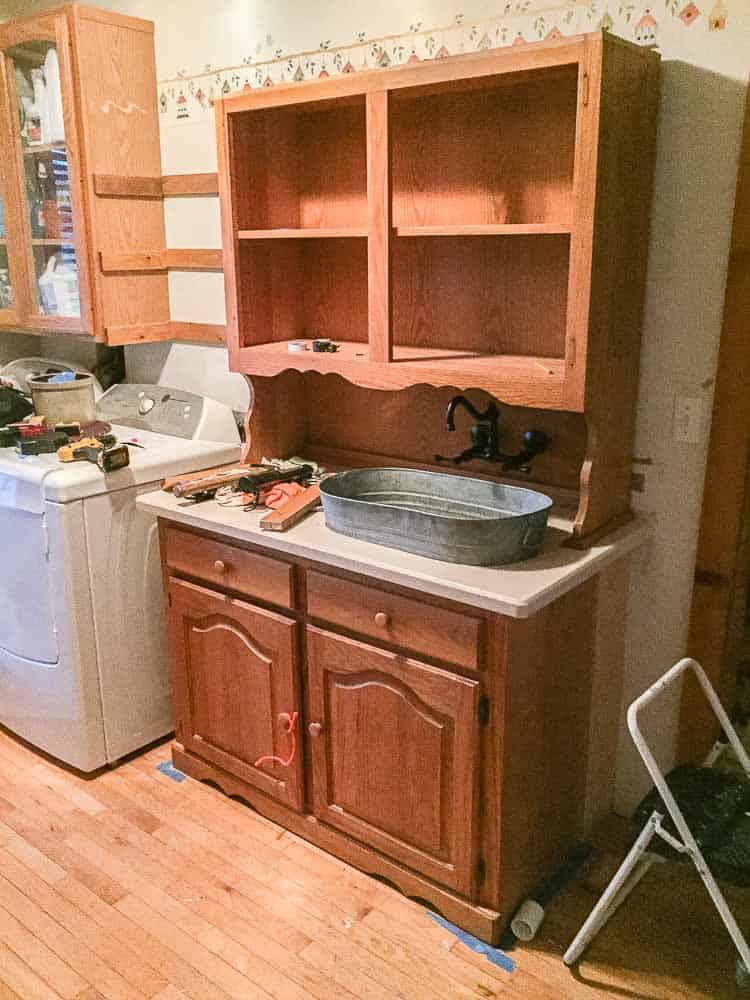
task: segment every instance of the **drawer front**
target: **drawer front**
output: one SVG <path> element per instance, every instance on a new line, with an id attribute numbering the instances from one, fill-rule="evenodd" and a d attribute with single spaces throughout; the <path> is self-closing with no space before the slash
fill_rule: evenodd
<path id="1" fill-rule="evenodd" d="M 290 564 L 194 534 L 169 527 L 165 533 L 165 560 L 170 570 L 204 580 L 223 588 L 230 589 L 278 605 L 291 608 L 293 604 L 293 568 Z"/>
<path id="2" fill-rule="evenodd" d="M 380 641 L 471 669 L 478 669 L 481 661 L 483 623 L 481 619 L 367 586 L 309 570 L 307 574 L 307 609 L 310 616 L 371 637 Z"/>

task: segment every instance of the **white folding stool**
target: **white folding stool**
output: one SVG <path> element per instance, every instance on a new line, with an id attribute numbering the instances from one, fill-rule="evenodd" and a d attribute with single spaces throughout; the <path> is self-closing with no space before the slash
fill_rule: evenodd
<path id="1" fill-rule="evenodd" d="M 563 956 L 566 965 L 574 964 L 586 948 L 655 862 L 665 860 L 647 849 L 655 834 L 678 852 L 689 856 L 704 883 L 711 898 L 738 951 L 737 980 L 745 984 L 750 973 L 750 950 L 702 853 L 668 784 L 638 726 L 638 712 L 690 668 L 694 672 L 717 718 L 747 777 L 750 779 L 750 759 L 703 669 L 695 659 L 685 658 L 678 662 L 631 704 L 627 714 L 627 724 L 635 745 L 681 838 L 677 839 L 663 828 L 664 814 L 657 810 L 653 811 L 625 859 Z M 710 766 L 717 760 L 727 744 L 717 742 L 703 766 Z"/>

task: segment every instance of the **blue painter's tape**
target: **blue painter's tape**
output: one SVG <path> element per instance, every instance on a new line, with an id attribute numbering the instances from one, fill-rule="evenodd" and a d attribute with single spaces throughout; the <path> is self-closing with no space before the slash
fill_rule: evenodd
<path id="1" fill-rule="evenodd" d="M 156 765 L 157 770 L 166 776 L 177 782 L 181 782 L 187 778 L 185 774 L 174 767 L 171 762 L 165 761 Z"/>
<path id="2" fill-rule="evenodd" d="M 485 956 L 487 960 L 508 972 L 513 972 L 515 968 L 515 962 L 504 952 L 485 943 L 446 920 L 441 916 L 428 910 L 427 914 L 437 923 L 452 933 L 463 943 L 476 953 Z"/>

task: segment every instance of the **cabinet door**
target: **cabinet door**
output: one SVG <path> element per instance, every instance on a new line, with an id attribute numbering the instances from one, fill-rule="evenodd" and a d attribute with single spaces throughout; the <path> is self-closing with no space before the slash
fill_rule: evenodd
<path id="1" fill-rule="evenodd" d="M 314 813 L 318 818 L 429 877 L 467 896 L 471 893 L 474 841 L 475 792 L 478 760 L 478 682 L 312 627 L 307 628 Z"/>
<path id="2" fill-rule="evenodd" d="M 5 171 L 8 184 L 12 173 L 19 210 L 14 239 L 9 245 L 17 275 L 23 275 L 24 289 L 15 298 L 23 307 L 22 326 L 35 330 L 81 332 L 91 330 L 85 255 L 80 163 L 74 104 L 69 32 L 64 12 L 7 24 L 1 30 L 3 91 L 9 112 L 7 121 L 9 130 Z"/>
<path id="3" fill-rule="evenodd" d="M 302 792 L 300 752 L 296 752 L 288 767 L 272 760 L 257 764 L 261 757 L 272 755 L 287 761 L 297 743 L 297 734 L 288 732 L 289 716 L 299 708 L 299 683 L 297 629 L 294 620 L 172 577 L 169 584 L 169 637 L 177 739 L 190 751 L 298 810 Z"/>

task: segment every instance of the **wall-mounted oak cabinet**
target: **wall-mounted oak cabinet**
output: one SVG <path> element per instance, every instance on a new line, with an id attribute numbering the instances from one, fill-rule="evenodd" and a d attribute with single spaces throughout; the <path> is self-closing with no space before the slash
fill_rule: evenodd
<path id="1" fill-rule="evenodd" d="M 631 285 L 616 278 L 604 260 L 645 253 L 657 56 L 607 35 L 595 34 L 484 54 L 247 93 L 223 100 L 218 114 L 229 332 L 233 367 L 250 374 L 273 375 L 289 368 L 339 373 L 362 387 L 397 389 L 420 383 L 482 388 L 508 403 L 581 412 L 586 406 L 586 385 L 607 332 L 597 327 L 595 314 L 604 298 L 613 309 L 629 298 L 630 336 L 637 342 L 641 290 L 633 263 Z M 341 344 L 336 356 L 288 352 L 289 340 L 328 336 Z M 633 130 L 630 117 L 637 107 L 644 123 Z M 614 126 L 614 114 L 624 106 L 623 122 Z"/>
<path id="2" fill-rule="evenodd" d="M 74 4 L 44 15 L 12 20 L 0 25 L 0 141 L 3 151 L 0 166 L 0 326 L 32 332 L 87 334 L 117 343 L 118 328 L 169 320 L 167 273 L 103 273 L 100 256 L 165 246 L 162 200 L 129 200 L 95 193 L 95 175 L 127 177 L 161 173 L 152 23 Z"/>

